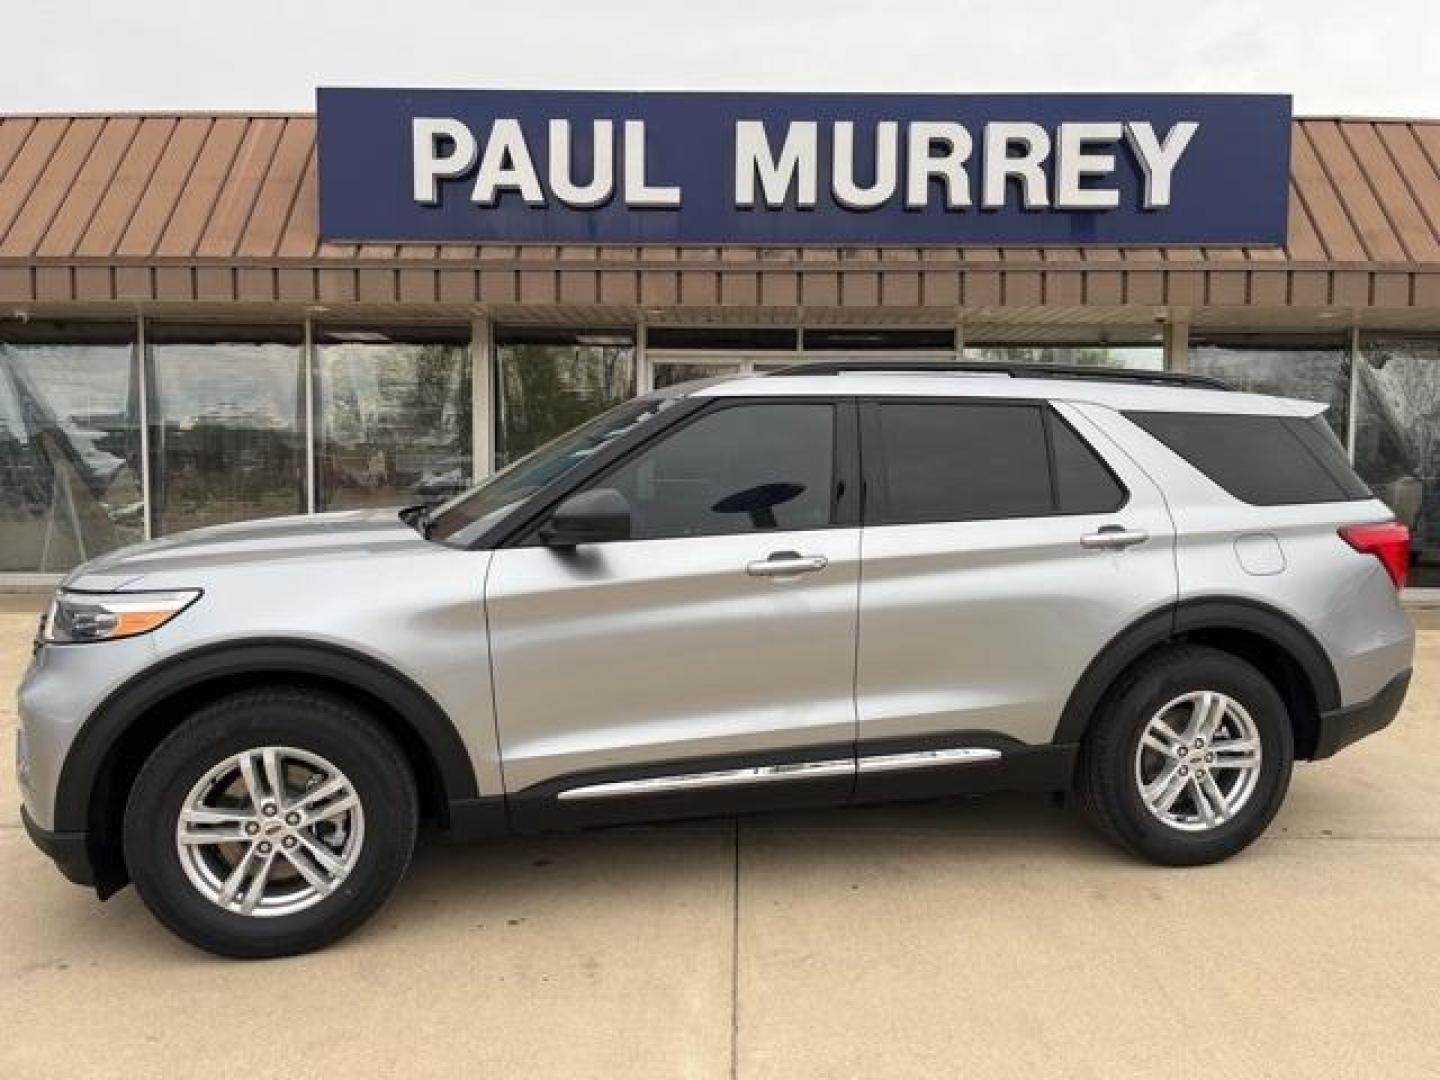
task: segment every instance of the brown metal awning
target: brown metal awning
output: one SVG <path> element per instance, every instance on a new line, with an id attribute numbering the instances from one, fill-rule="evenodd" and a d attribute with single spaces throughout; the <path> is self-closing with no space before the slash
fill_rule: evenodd
<path id="1" fill-rule="evenodd" d="M 1324 308 L 1363 325 L 1440 328 L 1440 121 L 1299 119 L 1294 128 L 1288 243 L 1284 248 L 800 248 L 613 246 L 336 245 L 318 240 L 313 115 L 0 116 L 0 304 L 38 310 L 140 309 L 361 309 L 411 314 L 486 313 L 496 317 L 588 321 L 607 318 L 892 322 L 1140 323 L 1160 306 L 1198 324 L 1306 325 Z"/>

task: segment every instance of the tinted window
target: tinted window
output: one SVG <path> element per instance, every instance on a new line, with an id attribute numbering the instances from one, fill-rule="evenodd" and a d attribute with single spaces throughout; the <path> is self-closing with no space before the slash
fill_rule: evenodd
<path id="1" fill-rule="evenodd" d="M 1321 420 L 1268 416 L 1212 414 L 1131 412 L 1126 415 L 1236 498 L 1255 505 L 1299 504 L 1369 498 L 1370 492 L 1349 467 L 1339 443 Z"/>
<path id="2" fill-rule="evenodd" d="M 1057 496 L 1060 513 L 1107 513 L 1118 509 L 1126 502 L 1127 493 L 1096 453 L 1059 417 L 1051 413 L 1050 424 Z"/>
<path id="3" fill-rule="evenodd" d="M 955 521 L 1047 515 L 1054 512 L 1043 417 L 1040 407 L 1028 404 L 924 403 L 896 402 L 876 406 L 885 502 L 881 519 L 890 522 Z"/>
<path id="4" fill-rule="evenodd" d="M 786 403 L 736 406 L 719 409 L 686 425 L 595 484 L 618 489 L 632 505 L 632 538 L 644 539 L 827 527 L 831 520 L 835 424 L 833 407 L 827 404 Z"/>

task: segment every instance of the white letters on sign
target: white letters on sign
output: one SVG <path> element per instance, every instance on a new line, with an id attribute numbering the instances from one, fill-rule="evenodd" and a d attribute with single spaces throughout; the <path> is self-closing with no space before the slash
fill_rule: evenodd
<path id="1" fill-rule="evenodd" d="M 1191 121 L 1179 121 L 1167 133 L 1163 143 L 1157 141 L 1152 125 L 1147 122 L 1126 124 L 1127 141 L 1134 149 L 1145 177 L 1145 190 L 1142 204 L 1145 209 L 1165 208 L 1171 205 L 1171 180 L 1177 163 L 1198 129 L 1198 123 Z"/>
<path id="2" fill-rule="evenodd" d="M 416 202 L 428 205 L 439 203 L 438 179 L 464 176 L 474 165 L 477 153 L 477 144 L 471 131 L 459 120 L 444 118 L 415 118 L 412 123 L 413 149 L 413 197 Z M 441 140 L 445 140 L 450 148 L 446 153 L 441 153 Z"/>
<path id="3" fill-rule="evenodd" d="M 1129 174 L 1140 176 L 1139 209 L 1162 210 L 1171 207 L 1177 170 L 1200 128 L 1197 121 L 1181 120 L 1159 133 L 1150 121 L 1103 120 L 1067 121 L 1050 128 L 1028 121 L 990 121 L 972 131 L 964 125 L 942 118 L 904 123 L 885 119 L 862 127 L 853 121 L 792 120 L 782 124 L 753 120 L 734 121 L 732 204 L 740 209 L 810 209 L 819 205 L 822 189 L 835 206 L 863 213 L 898 202 L 907 210 L 926 210 L 933 203 L 948 213 L 1018 206 L 1029 211 L 1102 212 L 1119 208 L 1123 197 L 1116 177 L 1122 155 L 1129 157 Z M 587 137 L 566 118 L 549 119 L 542 134 L 525 129 L 518 119 L 499 117 L 481 135 L 455 117 L 417 117 L 412 120 L 412 194 L 416 204 L 438 206 L 447 182 L 474 177 L 469 199 L 478 206 L 493 207 L 509 195 L 537 207 L 553 204 L 580 209 L 602 207 L 618 196 L 627 207 L 666 209 L 682 205 L 682 187 L 657 176 L 644 120 L 626 118 L 589 120 Z"/>
<path id="4" fill-rule="evenodd" d="M 764 206 L 778 209 L 786 204 L 792 185 L 796 188 L 793 205 L 802 208 L 815 207 L 818 197 L 818 124 L 811 120 L 789 123 L 778 155 L 772 154 L 763 121 L 743 120 L 735 124 L 735 147 L 734 200 L 737 207 L 748 208 L 756 206 L 756 181 L 760 184 Z"/>

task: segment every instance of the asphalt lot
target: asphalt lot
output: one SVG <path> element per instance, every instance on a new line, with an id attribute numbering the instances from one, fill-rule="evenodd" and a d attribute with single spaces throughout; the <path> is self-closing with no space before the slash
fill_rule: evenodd
<path id="1" fill-rule="evenodd" d="M 13 772 L 14 683 L 24 666 L 35 618 L 29 600 L 0 600 L 0 1025 L 0 1077 L 52 1077 L 523 1075 L 527 1077 L 1114 1077 L 1199 1075 L 1416 1077 L 1436 1074 L 1440 1053 L 1440 611 L 1415 612 L 1422 638 L 1417 678 L 1404 713 L 1391 729 L 1324 764 L 1300 767 L 1283 813 L 1264 840 L 1226 865 L 1166 871 L 1136 864 L 1092 836 L 1073 812 L 1042 798 L 1003 797 L 514 840 L 469 849 L 427 844 L 393 902 L 359 933 L 319 955 L 249 965 L 212 959 L 161 931 L 129 889 L 106 904 L 62 880 L 19 828 Z"/>

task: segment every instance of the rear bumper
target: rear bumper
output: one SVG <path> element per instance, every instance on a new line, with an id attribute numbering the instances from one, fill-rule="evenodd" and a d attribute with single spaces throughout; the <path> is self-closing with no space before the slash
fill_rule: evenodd
<path id="1" fill-rule="evenodd" d="M 21 815 L 24 826 L 32 842 L 46 855 L 52 859 L 62 874 L 73 883 L 85 886 L 95 885 L 95 876 L 88 849 L 86 833 L 62 833 L 43 830 L 36 824 L 22 806 Z"/>
<path id="2" fill-rule="evenodd" d="M 1398 713 L 1403 703 L 1413 672 L 1408 669 L 1394 677 L 1378 694 L 1366 701 L 1321 714 L 1319 721 L 1319 730 L 1313 760 L 1326 759 L 1355 742 L 1388 726 Z"/>

